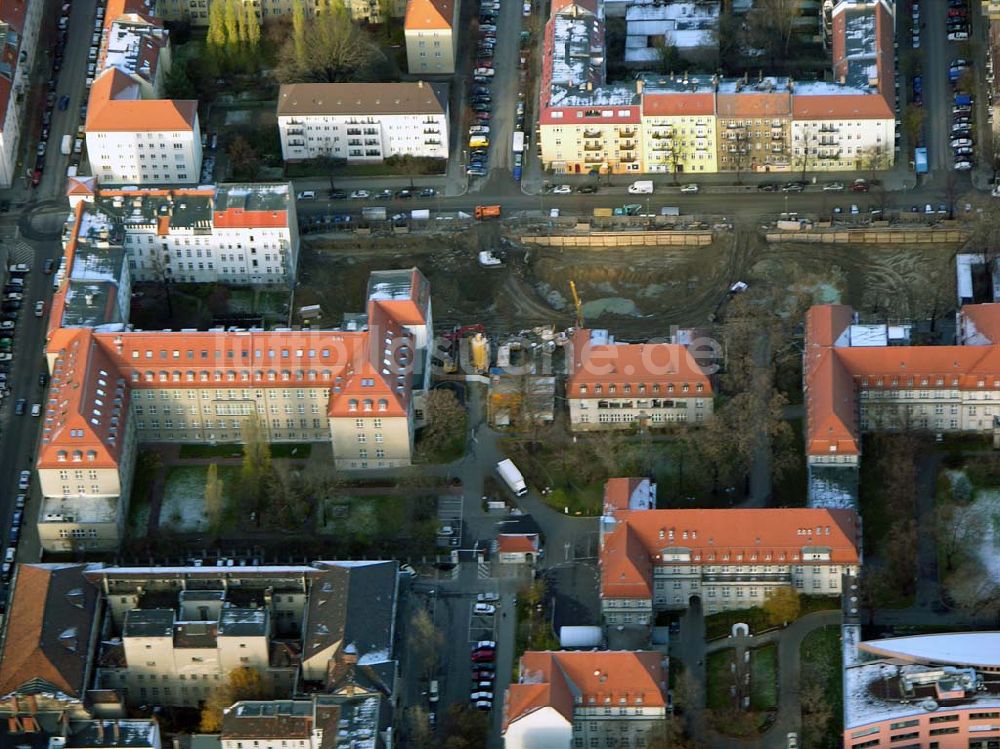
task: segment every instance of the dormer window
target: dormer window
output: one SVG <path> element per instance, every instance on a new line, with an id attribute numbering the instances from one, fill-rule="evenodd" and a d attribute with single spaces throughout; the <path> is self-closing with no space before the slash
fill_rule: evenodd
<path id="1" fill-rule="evenodd" d="M 364 399 L 363 404 L 363 411 L 371 411 L 373 408 L 373 401 L 370 399 Z"/>
<path id="2" fill-rule="evenodd" d="M 589 391 L 587 385 L 583 384 L 579 386 L 579 391 L 581 394 L 585 394 Z"/>
<path id="3" fill-rule="evenodd" d="M 67 459 L 67 453 L 64 449 L 57 452 L 57 462 L 65 462 Z"/>
<path id="4" fill-rule="evenodd" d="M 96 451 L 94 450 L 88 450 L 87 453 L 87 457 L 88 461 L 92 462 L 96 461 L 97 455 Z"/>
<path id="5" fill-rule="evenodd" d="M 348 401 L 348 411 L 358 411 L 358 402 L 355 398 Z"/>
<path id="6" fill-rule="evenodd" d="M 78 450 L 74 450 L 72 454 L 72 462 L 82 462 L 82 451 Z"/>
<path id="7" fill-rule="evenodd" d="M 388 403 L 386 399 L 379 399 L 378 404 L 378 411 L 387 411 Z"/>

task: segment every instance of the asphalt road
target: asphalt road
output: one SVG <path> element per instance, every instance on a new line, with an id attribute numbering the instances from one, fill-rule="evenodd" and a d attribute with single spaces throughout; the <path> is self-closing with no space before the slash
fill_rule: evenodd
<path id="1" fill-rule="evenodd" d="M 47 370 L 44 358 L 45 335 L 52 294 L 52 277 L 41 272 L 45 259 L 57 260 L 62 252 L 59 235 L 67 213 L 64 194 L 68 157 L 59 153 L 63 134 L 75 135 L 79 117 L 79 107 L 87 95 L 84 83 L 87 56 L 96 10 L 96 0 L 73 0 L 70 28 L 55 96 L 69 95 L 71 101 L 64 112 L 54 107 L 44 172 L 39 187 L 32 189 L 17 185 L 10 191 L 10 199 L 22 211 L 5 216 L 2 222 L 7 237 L 5 251 L 8 262 L 28 262 L 31 267 L 15 333 L 14 355 L 8 375 L 9 392 L 0 409 L 0 427 L 4 448 L 0 453 L 0 473 L 5 483 L 0 493 L 0 516 L 4 530 L 9 528 L 15 501 L 19 471 L 33 468 L 42 420 L 29 415 L 32 403 L 44 403 L 45 392 L 39 384 L 39 375 Z M 41 557 L 35 521 L 40 510 L 37 477 L 33 475 L 18 552 L 20 562 L 36 561 Z M 40 49 L 33 80 L 42 87 L 41 100 L 35 106 L 44 108 L 44 90 L 51 66 L 51 55 Z M 25 164 L 33 164 L 38 132 L 32 132 L 24 138 Z M 20 223 L 30 226 L 30 232 L 15 241 L 13 226 Z M 41 318 L 35 317 L 33 309 L 37 299 L 46 301 L 46 315 Z M 26 401 L 26 414 L 15 414 L 15 403 L 22 398 Z M 46 15 L 42 23 L 57 24 L 58 13 Z M 40 123 L 41 117 L 38 113 L 30 120 Z"/>
<path id="2" fill-rule="evenodd" d="M 642 212 L 659 213 L 662 206 L 678 206 L 682 215 L 706 215 L 763 219 L 787 211 L 829 217 L 836 205 L 842 209 L 841 220 L 850 221 L 849 209 L 855 204 L 863 214 L 870 208 L 883 208 L 890 211 L 910 212 L 912 206 L 917 205 L 922 210 L 925 203 L 931 203 L 936 207 L 947 200 L 945 188 L 927 187 L 907 192 L 881 192 L 877 187 L 866 193 L 840 192 L 825 192 L 818 186 L 811 186 L 801 193 L 759 192 L 753 185 L 741 188 L 725 187 L 705 187 L 697 194 L 680 194 L 680 187 L 658 187 L 654 195 L 629 195 L 624 184 L 611 187 L 602 186 L 597 194 L 543 195 L 525 195 L 519 191 L 491 192 L 487 195 L 439 196 L 435 198 L 379 201 L 377 205 L 384 206 L 392 213 L 421 208 L 447 212 L 462 211 L 471 214 L 475 205 L 485 203 L 500 203 L 505 215 L 525 211 L 547 211 L 555 206 L 567 214 L 589 214 L 597 207 L 612 208 L 631 203 L 642 205 Z M 363 206 L 376 204 L 370 201 L 341 200 L 337 201 L 314 200 L 298 203 L 299 218 L 339 214 L 360 215 Z"/>

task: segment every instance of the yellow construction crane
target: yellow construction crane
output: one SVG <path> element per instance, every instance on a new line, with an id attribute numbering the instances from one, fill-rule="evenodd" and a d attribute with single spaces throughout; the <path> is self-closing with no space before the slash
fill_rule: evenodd
<path id="1" fill-rule="evenodd" d="M 576 289 L 575 282 L 571 279 L 569 282 L 574 304 L 576 317 L 576 328 L 583 328 L 583 318 L 582 305 Z"/>

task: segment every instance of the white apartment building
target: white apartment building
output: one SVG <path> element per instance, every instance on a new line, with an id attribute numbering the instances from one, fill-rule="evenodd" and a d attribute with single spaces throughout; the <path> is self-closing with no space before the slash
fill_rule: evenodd
<path id="1" fill-rule="evenodd" d="M 377 163 L 391 157 L 407 155 L 439 159 L 448 159 L 448 94 L 445 86 L 418 81 L 410 83 L 307 83 L 282 85 L 279 94 L 277 114 L 283 157 L 287 162 L 325 157 L 357 163 Z"/>
<path id="2" fill-rule="evenodd" d="M 617 344 L 607 330 L 579 329 L 572 340 L 572 369 L 567 378 L 566 390 L 570 416 L 570 428 L 579 431 L 626 429 L 639 425 L 658 427 L 673 422 L 700 422 L 710 418 L 713 411 L 713 384 L 691 352 L 684 344 Z"/>
<path id="3" fill-rule="evenodd" d="M 600 556 L 602 613 L 607 626 L 629 625 L 650 626 L 655 611 L 687 608 L 692 597 L 699 597 L 706 614 L 761 605 L 771 590 L 786 586 L 808 595 L 840 596 L 843 574 L 856 574 L 859 566 L 860 523 L 854 510 L 788 508 L 784 509 L 676 510 L 618 511 L 612 518 L 604 517 Z"/>
<path id="4" fill-rule="evenodd" d="M 22 144 L 21 136 L 26 104 L 29 98 L 30 75 L 35 57 L 36 47 L 44 5 L 40 0 L 21 0 L 20 2 L 6 3 L 0 7 L 0 57 L 3 61 L 0 65 L 0 187 L 7 188 L 24 172 L 17 172 L 17 161 Z"/>
<path id="5" fill-rule="evenodd" d="M 412 75 L 454 74 L 458 35 L 455 31 L 458 22 L 461 4 L 457 0 L 408 0 L 404 22 L 404 36 L 406 45 L 408 71 Z"/>
<path id="6" fill-rule="evenodd" d="M 571 749 L 590 747 L 640 747 L 645 745 L 647 735 L 665 720 L 668 666 L 665 656 L 657 652 L 607 651 L 528 651 L 520 658 L 518 682 L 510 685 L 505 695 L 502 729 L 505 749 Z"/>
<path id="7" fill-rule="evenodd" d="M 160 281 L 167 279 L 176 282 L 242 284 L 290 284 L 295 279 L 299 247 L 299 239 L 294 194 L 289 183 L 273 184 L 225 184 L 212 187 L 184 189 L 97 190 L 85 198 L 81 230 L 75 233 L 78 244 L 94 234 L 94 224 L 103 226 L 97 235 L 116 240 L 124 250 L 132 277 L 137 281 Z"/>
<path id="8" fill-rule="evenodd" d="M 149 99 L 142 99 L 140 85 L 115 67 L 103 71 L 92 85 L 86 122 L 87 153 L 94 174 L 102 184 L 148 185 L 171 184 L 195 184 L 199 182 L 202 156 L 197 101 Z"/>

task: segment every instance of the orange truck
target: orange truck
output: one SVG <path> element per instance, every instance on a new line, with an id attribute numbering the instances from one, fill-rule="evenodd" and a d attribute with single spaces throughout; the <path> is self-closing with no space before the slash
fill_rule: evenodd
<path id="1" fill-rule="evenodd" d="M 476 220 L 480 220 L 492 218 L 498 218 L 501 214 L 501 206 L 497 204 L 493 205 L 476 205 L 474 209 L 474 216 Z"/>

